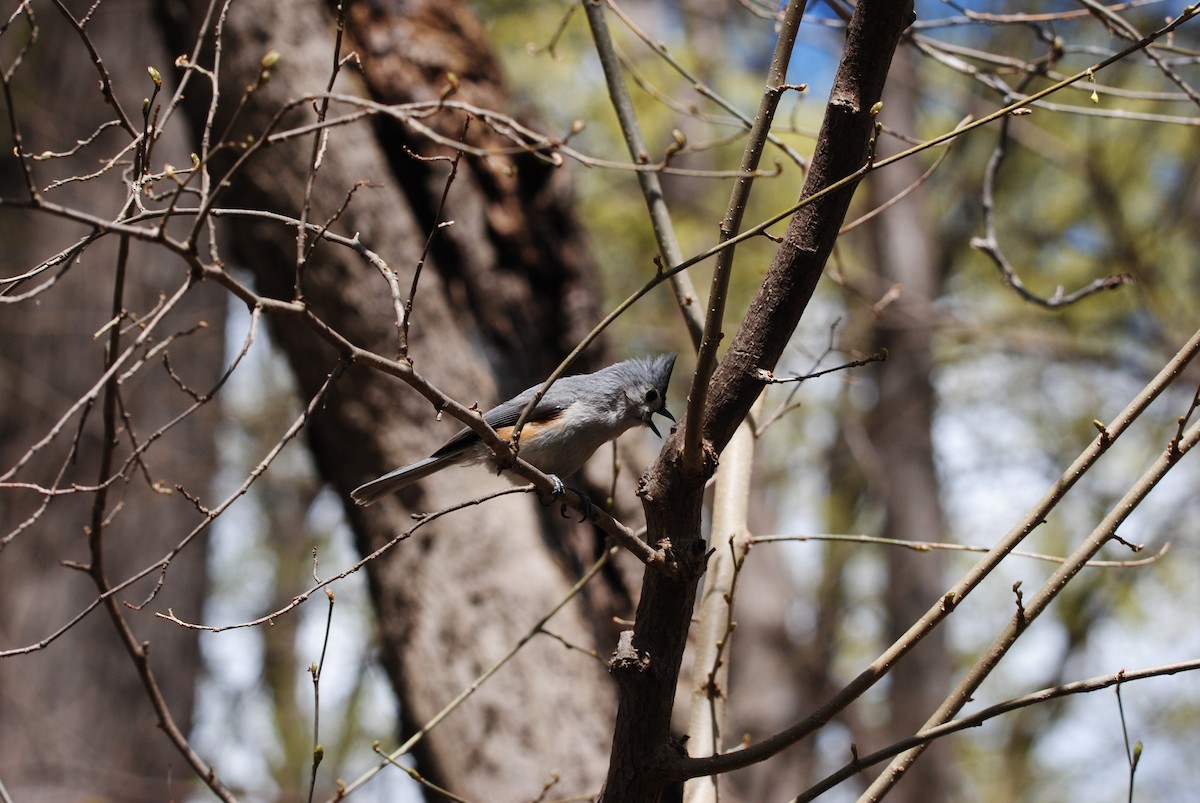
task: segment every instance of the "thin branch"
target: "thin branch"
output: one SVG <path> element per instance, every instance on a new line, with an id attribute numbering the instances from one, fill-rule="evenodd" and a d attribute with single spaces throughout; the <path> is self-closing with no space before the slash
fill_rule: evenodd
<path id="1" fill-rule="evenodd" d="M 336 803 L 367 782 L 388 765 L 408 753 L 428 734 L 520 651 L 528 643 L 543 631 L 545 624 L 581 592 L 584 587 L 593 579 L 616 553 L 614 546 L 606 550 L 600 557 L 569 590 L 562 600 L 537 622 L 495 663 L 483 672 L 465 689 L 399 747 L 387 754 L 385 761 L 349 784 L 339 788 L 337 793 L 328 803 Z"/>
<path id="2" fill-rule="evenodd" d="M 403 765 L 390 755 L 384 753 L 377 742 L 373 747 L 374 752 L 383 757 L 384 763 L 394 767 L 405 773 L 408 777 L 420 786 L 437 794 L 440 798 L 444 798 L 455 803 L 471 803 L 471 801 L 453 794 L 448 790 L 430 781 L 414 768 Z"/>
<path id="3" fill-rule="evenodd" d="M 463 153 L 461 148 L 455 150 L 454 156 L 450 161 L 450 170 L 445 182 L 433 220 L 421 254 L 415 267 L 408 297 L 404 299 L 401 307 L 399 297 L 393 294 L 393 303 L 397 308 L 398 344 L 399 359 L 408 360 L 408 339 L 413 309 L 419 282 L 424 266 L 432 247 L 435 236 L 444 227 L 452 225 L 453 221 L 444 221 L 443 219 L 449 194 L 457 176 Z M 464 121 L 460 138 L 465 144 L 471 118 L 467 117 Z"/>
<path id="4" fill-rule="evenodd" d="M 329 129 L 322 128 L 314 133 L 301 207 L 300 224 L 297 228 L 295 282 L 292 295 L 295 300 L 303 300 L 305 296 L 303 278 L 310 254 L 305 241 L 307 230 L 305 225 L 311 213 L 313 193 L 317 176 L 323 161 L 323 155 L 327 147 Z M 341 53 L 345 29 L 346 2 L 338 2 L 336 8 L 336 28 L 330 73 L 325 92 L 331 94 L 342 66 Z M 330 102 L 327 96 L 317 103 L 316 110 L 317 124 L 323 123 L 327 117 Z M 268 70 L 272 66 L 264 63 L 263 69 Z"/>
<path id="5" fill-rule="evenodd" d="M 710 757 L 677 760 L 672 771 L 673 776 L 682 779 L 744 768 L 778 753 L 819 729 L 884 677 L 897 662 L 938 625 L 974 590 L 1027 535 L 1043 521 L 1075 484 L 1164 390 L 1172 384 L 1200 351 L 1200 331 L 1197 331 L 1160 371 L 1070 465 L 1025 516 L 973 567 L 898 639 L 855 678 L 804 719 L 785 729 L 737 752 Z"/>
<path id="6" fill-rule="evenodd" d="M 877 353 L 830 368 L 813 371 L 807 374 L 787 377 L 778 377 L 771 371 L 760 369 L 757 377 L 765 384 L 777 384 L 800 383 L 829 374 L 839 372 L 873 363 L 886 361 L 889 355 L 885 347 Z"/>
<path id="7" fill-rule="evenodd" d="M 963 22 L 985 23 L 991 25 L 1005 25 L 1026 26 L 1032 23 L 1045 22 L 1065 21 L 1084 18 L 1090 13 L 1086 10 L 1078 9 L 1044 12 L 1024 12 L 1006 14 L 1002 13 L 980 12 L 967 8 L 960 8 L 961 17 L 934 18 L 926 20 L 918 20 L 912 27 L 920 29 L 946 27 L 959 25 Z M 1161 0 L 1133 0 L 1133 2 L 1115 3 L 1108 7 L 1114 11 L 1120 11 L 1158 4 Z"/>
<path id="8" fill-rule="evenodd" d="M 507 488 L 463 501 L 434 512 L 416 515 L 417 523 L 395 535 L 388 541 L 341 571 L 324 579 L 315 579 L 313 585 L 292 597 L 288 603 L 254 619 L 221 625 L 206 625 L 183 620 L 170 609 L 165 614 L 156 612 L 155 616 L 187 629 L 215 633 L 267 625 L 296 609 L 318 592 L 348 577 L 388 552 L 398 544 L 408 539 L 425 526 L 447 515 L 508 495 L 528 492 L 529 488 Z"/>
<path id="9" fill-rule="evenodd" d="M 18 5 L 0 33 L 6 30 L 22 13 L 27 19 L 30 30 L 29 38 L 18 46 L 10 64 L 0 72 L 0 84 L 8 116 L 9 130 L 13 143 L 13 154 L 19 163 L 27 194 L 30 200 L 36 202 L 40 197 L 33 178 L 29 157 L 24 148 L 22 135 L 12 91 L 12 79 L 23 62 L 25 56 L 36 41 L 39 31 L 31 4 L 26 0 Z"/>
<path id="10" fill-rule="evenodd" d="M 645 164 L 650 161 L 649 150 L 641 130 L 634 107 L 620 69 L 620 63 L 608 24 L 604 0 L 586 0 L 583 4 L 597 54 L 605 75 L 610 101 L 617 116 L 628 151 L 635 164 Z M 671 265 L 683 262 L 683 254 L 671 220 L 662 185 L 656 173 L 651 171 L 639 171 L 637 175 L 661 256 L 665 264 Z M 697 297 L 695 289 L 686 273 L 679 272 L 671 278 L 672 289 L 694 345 L 699 345 L 702 331 L 701 317 L 694 304 Z M 514 435 L 519 432 L 524 420 L 516 425 Z M 529 411 L 536 403 L 536 399 L 530 402 Z M 559 370 L 564 370 L 567 364 L 565 360 Z"/>
<path id="11" fill-rule="evenodd" d="M 934 161 L 923 174 L 898 193 L 877 207 L 865 213 L 849 223 L 845 223 L 839 230 L 839 237 L 863 225 L 894 206 L 926 183 L 941 165 L 950 152 L 950 148 L 946 148 L 939 153 Z M 959 128 L 970 122 L 970 117 L 959 123 Z"/>
<path id="12" fill-rule="evenodd" d="M 215 509 L 207 509 L 194 497 L 190 496 L 181 485 L 175 488 L 186 496 L 204 517 L 164 558 L 125 581 L 122 585 L 127 585 L 156 570 L 160 573 L 156 584 L 144 600 L 137 605 L 126 603 L 131 608 L 140 609 L 154 600 L 165 581 L 166 574 L 174 557 L 180 553 L 194 538 L 202 532 L 231 505 L 248 491 L 251 485 L 263 474 L 285 448 L 307 425 L 347 367 L 344 362 L 337 362 L 306 406 L 270 450 L 250 472 L 240 486 Z"/>
<path id="13" fill-rule="evenodd" d="M 100 229 L 95 229 L 67 248 L 44 260 L 36 266 L 11 277 L 0 278 L 0 304 L 15 304 L 31 299 L 53 287 L 71 267 L 75 259 L 93 242 L 101 237 L 103 233 Z M 59 271 L 34 289 L 18 295 L 11 294 L 24 283 L 55 266 L 61 266 Z M 0 199 L 0 206 L 4 206 L 3 199 Z"/>
<path id="14" fill-rule="evenodd" d="M 987 554 L 989 547 L 950 543 L 908 540 L 856 534 L 772 534 L 749 537 L 747 546 L 763 543 L 798 542 L 832 542 L 865 544 L 897 547 L 919 552 L 952 551 Z M 1158 561 L 1167 555 L 1171 547 L 1169 540 L 1155 553 L 1147 557 L 1134 560 L 1091 560 L 1085 565 L 1089 568 L 1133 568 L 1149 565 Z M 1066 561 L 1066 557 L 1021 550 L 1013 550 L 1008 553 L 1013 556 L 1060 564 Z"/>
<path id="15" fill-rule="evenodd" d="M 1115 695 L 1117 700 L 1122 732 L 1129 771 L 1128 796 L 1128 803 L 1133 803 L 1134 797 L 1134 783 L 1137 766 L 1139 765 L 1144 745 L 1139 740 L 1134 746 L 1130 745 L 1128 725 L 1126 720 L 1121 689 L 1124 678 L 1114 686 Z"/>
<path id="16" fill-rule="evenodd" d="M 1158 483 L 1200 439 L 1200 422 L 1190 428 L 1175 449 L 1166 449 L 1159 457 L 1128 490 L 1083 542 L 1024 605 L 1022 610 L 994 640 L 963 679 L 926 723 L 924 727 L 932 727 L 950 720 L 970 699 L 979 686 L 1018 639 L 1086 564 L 1108 541 L 1113 539 L 1117 529 Z M 921 754 L 925 746 L 917 746 L 897 757 L 875 780 L 863 796 L 862 800 L 880 800 Z"/>
<path id="17" fill-rule="evenodd" d="M 797 381 L 782 401 L 770 415 L 763 417 L 756 416 L 755 438 L 760 438 L 767 429 L 782 419 L 785 415 L 801 406 L 796 399 L 802 383 Z M 835 346 L 837 329 L 841 322 L 840 317 L 833 321 L 829 328 L 828 337 L 822 352 L 812 361 L 809 371 L 810 377 L 819 370 L 825 359 L 835 351 Z"/>
<path id="18" fill-rule="evenodd" d="M 61 0 L 51 0 L 62 15 L 75 30 L 87 51 L 98 74 L 101 92 L 106 102 L 117 114 L 119 125 L 132 137 L 137 139 L 138 133 L 116 97 L 111 78 L 99 53 L 92 42 L 85 29 L 86 18 L 83 22 L 76 19 Z"/>
<path id="19" fill-rule="evenodd" d="M 324 749 L 320 742 L 319 734 L 320 712 L 320 681 L 327 653 L 335 603 L 335 595 L 330 589 L 324 589 L 328 602 L 327 615 L 321 652 L 319 660 L 310 665 L 309 669 L 313 686 L 314 711 L 313 724 L 312 758 L 309 790 L 307 800 L 311 803 L 314 797 L 317 772 L 324 756 Z M 313 548 L 313 578 L 317 581 L 317 549 Z"/>
<path id="20" fill-rule="evenodd" d="M 723 328 L 725 306 L 734 263 L 735 249 L 731 246 L 718 255 L 711 282 L 703 333 L 689 395 L 682 448 L 684 469 L 692 474 L 699 475 L 707 458 L 703 452 L 702 436 L 711 378 L 717 362 L 717 349 L 724 335 Z M 774 116 L 786 83 L 788 67 L 806 4 L 801 0 L 789 0 L 780 24 L 778 36 L 759 105 L 741 160 L 740 169 L 748 175 L 757 169 Z M 752 179 L 746 178 L 734 182 L 726 212 L 720 226 L 719 244 L 730 241 L 740 230 L 752 189 Z"/>
<path id="21" fill-rule="evenodd" d="M 1066 307 L 1100 291 L 1116 289 L 1133 282 L 1132 276 L 1124 272 L 1097 279 L 1068 294 L 1060 285 L 1052 297 L 1043 297 L 1028 290 L 1016 270 L 1001 251 L 996 229 L 995 192 L 996 177 L 1007 153 L 1008 133 L 1012 118 L 1006 116 L 1000 123 L 998 138 L 986 167 L 981 193 L 981 203 L 985 233 L 983 237 L 973 238 L 970 243 L 972 247 L 982 251 L 991 259 L 999 271 L 1006 286 L 1011 287 L 1022 299 L 1047 308 Z"/>
<path id="22" fill-rule="evenodd" d="M 873 753 L 858 758 L 793 799 L 799 803 L 811 801 L 867 768 L 915 747 L 927 745 L 940 738 L 971 728 L 979 727 L 991 720 L 1020 709 L 1079 694 L 1086 694 L 1130 682 L 1200 670 L 1200 659 L 1130 671 L 1123 669 L 1111 674 L 1044 689 L 990 706 L 970 715 L 930 728 L 923 729 L 915 735 Z"/>

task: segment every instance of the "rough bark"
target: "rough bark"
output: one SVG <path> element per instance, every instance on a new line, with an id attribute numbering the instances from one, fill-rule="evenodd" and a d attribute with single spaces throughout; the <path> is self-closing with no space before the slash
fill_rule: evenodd
<path id="1" fill-rule="evenodd" d="M 529 497 L 509 497 L 438 520 L 367 567 L 377 613 L 383 661 L 399 697 L 403 724 L 410 730 L 422 724 L 475 679 L 565 594 L 570 581 L 543 545 L 541 511 Z M 424 268 L 412 320 L 409 354 L 418 370 L 456 398 L 488 406 L 499 396 L 489 368 L 523 383 L 553 359 L 548 345 L 570 337 L 572 323 L 540 322 L 534 336 L 518 322 L 511 342 L 492 334 L 501 324 L 474 317 L 469 297 L 519 305 L 543 292 L 563 293 L 558 309 L 578 310 L 592 286 L 585 259 L 577 259 L 578 275 L 560 275 L 544 249 L 522 263 L 492 237 L 499 220 L 520 240 L 523 222 L 502 216 L 530 213 L 517 199 L 542 198 L 537 190 L 554 184 L 550 175 L 527 187 L 520 172 L 508 187 L 487 187 L 492 166 L 466 161 L 444 217 L 457 222 Z M 535 641 L 420 743 L 416 755 L 423 774 L 472 800 L 535 798 L 554 770 L 562 774 L 555 795 L 594 793 L 602 776 L 611 696 L 600 667 L 585 656 L 545 639 Z M 398 178 L 404 140 L 366 123 L 333 129 L 318 179 L 313 220 L 324 220 L 359 179 L 383 185 L 361 190 L 335 225 L 337 232 L 357 233 L 397 271 L 406 290 L 425 243 L 448 164 L 426 163 Z M 436 423 L 436 410 L 393 378 L 352 366 L 310 429 L 310 442 L 322 475 L 342 494 L 368 478 L 427 454 L 454 430 L 456 422 Z M 496 85 L 492 60 L 479 55 L 482 39 L 458 4 L 375 4 L 350 7 L 350 31 L 362 50 L 368 88 L 351 71 L 343 72 L 335 91 L 362 93 L 378 90 L 384 100 L 438 96 L 449 82 L 435 56 L 466 52 L 478 59 L 458 79 Z M 333 59 L 333 20 L 319 4 L 295 2 L 241 2 L 232 7 L 223 44 L 221 90 L 233 97 L 259 72 L 258 60 L 272 48 L 283 57 L 239 124 L 239 134 L 260 130 L 283 100 L 323 89 Z M 396 354 L 396 321 L 379 274 L 349 249 L 320 245 L 305 272 L 305 290 L 314 313 L 351 340 L 386 355 Z M 370 509 L 347 507 L 361 552 L 373 551 L 413 523 L 407 513 L 437 509 L 481 493 L 492 482 L 482 470 L 461 469 L 444 473 Z M 223 205 L 298 211 L 308 170 L 310 141 L 271 148 L 249 163 L 222 196 Z M 274 224 L 231 221 L 225 232 L 262 292 L 291 298 L 295 265 L 294 231 Z M 275 321 L 275 332 L 306 394 L 322 382 L 338 358 L 298 321 Z M 554 619 L 555 629 L 578 642 L 589 642 L 587 614 L 574 604 Z M 165 6 L 189 17 L 171 17 L 168 30 L 192 30 L 201 3 Z M 478 265 L 507 268 L 481 271 L 492 286 L 472 286 L 471 277 Z M 458 135 L 461 117 L 437 123 Z M 534 282 L 538 269 L 556 276 L 555 283 Z M 428 51 L 418 43 L 442 42 Z M 580 247 L 569 238 L 560 247 Z"/>
<path id="2" fill-rule="evenodd" d="M 498 398 L 507 398 L 544 379 L 602 317 L 596 270 L 577 214 L 571 175 L 533 152 L 517 152 L 500 159 L 463 159 L 442 217 L 455 220 L 431 241 L 432 261 L 460 312 L 460 320 L 492 371 Z M 371 99 L 390 104 L 429 100 L 444 95 L 486 109 L 508 110 L 512 105 L 502 72 L 482 24 L 460 3 L 390 1 L 348 4 L 346 19 L 347 46 L 359 53 L 364 85 Z M 375 124 L 393 175 L 422 231 L 431 229 L 445 185 L 445 161 L 453 152 L 385 116 Z M 577 575 L 597 557 L 605 536 L 592 527 L 571 527 L 557 515 L 543 516 L 547 543 Z M 592 620 L 600 643 L 612 644 L 617 632 L 610 626 L 613 616 L 628 617 L 631 607 L 626 582 L 609 564 L 602 582 L 591 583 L 582 593 L 596 613 Z M 466 126 L 462 115 L 444 114 L 423 121 L 440 135 L 479 148 L 511 151 L 514 142 L 478 121 Z M 572 365 L 571 373 L 595 370 L 611 362 L 603 338 Z M 610 480 L 593 472 L 574 481 L 597 500 L 607 496 Z M 625 481 L 616 503 L 618 514 L 637 516 L 630 481 Z M 645 466 L 650 458 L 641 453 L 626 465 Z M 520 119 L 530 125 L 533 110 L 520 110 Z"/>
<path id="3" fill-rule="evenodd" d="M 533 153 L 513 153 L 503 159 L 465 159 L 449 199 L 454 224 L 433 240 L 434 263 L 457 303 L 465 306 L 464 322 L 479 330 L 479 343 L 498 380 L 500 394 L 506 398 L 543 379 L 600 318 L 595 276 L 567 174 Z M 347 14 L 348 45 L 360 53 L 365 87 L 373 99 L 392 104 L 434 99 L 443 95 L 487 109 L 512 111 L 501 69 L 482 26 L 461 3 L 388 1 L 349 3 Z M 444 162 L 421 161 L 410 154 L 447 157 L 451 152 L 387 117 L 376 124 L 394 176 L 422 230 L 430 229 L 445 182 Z M 477 121 L 466 128 L 464 141 L 479 148 L 512 149 L 512 141 Z M 431 128 L 449 139 L 464 137 L 464 116 L 444 113 L 427 121 Z M 595 349 L 582 357 L 575 370 L 593 370 L 605 364 L 603 353 Z M 528 112 L 518 115 L 528 123 Z"/>

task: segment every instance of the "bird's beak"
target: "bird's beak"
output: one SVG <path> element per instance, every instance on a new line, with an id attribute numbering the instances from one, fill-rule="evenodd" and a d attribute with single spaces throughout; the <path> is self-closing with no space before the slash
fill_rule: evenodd
<path id="1" fill-rule="evenodd" d="M 662 436 L 652 419 L 653 412 L 646 420 L 647 425 L 657 437 L 658 436 L 661 440 Z M 656 412 L 665 416 L 673 422 L 676 422 L 675 417 L 664 407 Z"/>

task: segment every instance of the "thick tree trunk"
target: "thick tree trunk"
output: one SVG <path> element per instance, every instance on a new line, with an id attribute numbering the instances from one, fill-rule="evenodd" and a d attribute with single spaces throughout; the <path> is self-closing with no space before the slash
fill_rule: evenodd
<path id="1" fill-rule="evenodd" d="M 540 377 L 593 305 L 594 282 L 578 242 L 578 225 L 551 225 L 555 219 L 571 221 L 554 171 L 528 169 L 509 177 L 500 160 L 466 158 L 442 217 L 456 222 L 438 235 L 422 276 L 411 320 L 409 356 L 417 370 L 456 398 L 486 407 L 502 393 Z M 571 582 L 543 544 L 542 511 L 531 498 L 510 496 L 436 520 L 367 566 L 378 617 L 382 658 L 398 695 L 407 731 L 422 725 L 513 645 L 530 626 L 564 596 Z M 555 771 L 562 775 L 554 796 L 595 793 L 603 773 L 612 697 L 602 665 L 547 639 L 536 639 L 464 705 L 425 737 L 415 752 L 423 774 L 470 799 L 533 799 Z M 431 151 L 398 125 L 364 123 L 332 129 L 313 197 L 315 221 L 324 221 L 357 182 L 367 179 L 377 186 L 360 189 L 333 229 L 358 236 L 396 271 L 407 296 L 449 170 L 447 161 L 416 163 L 402 150 Z M 378 94 L 383 101 L 437 98 L 450 83 L 446 63 L 413 61 L 420 54 L 471 56 L 455 73 L 465 96 L 479 88 L 481 105 L 502 104 L 498 77 L 478 29 L 458 4 L 351 4 L 346 48 L 359 47 L 368 86 L 348 68 L 334 91 Z M 310 428 L 310 441 L 321 472 L 342 495 L 364 480 L 427 454 L 457 428 L 457 422 L 437 422 L 437 411 L 393 377 L 351 366 Z M 219 88 L 231 98 L 258 75 L 261 56 L 274 48 L 282 57 L 239 121 L 235 136 L 261 131 L 283 100 L 324 90 L 333 60 L 333 20 L 319 4 L 260 0 L 234 4 L 225 27 Z M 305 268 L 305 294 L 315 314 L 353 341 L 385 355 L 396 355 L 396 319 L 381 275 L 352 250 L 321 244 Z M 414 523 L 407 513 L 434 510 L 476 496 L 495 482 L 481 468 L 447 471 L 369 509 L 347 507 L 362 553 L 372 552 Z M 221 197 L 223 206 L 273 209 L 297 215 L 309 169 L 311 139 L 265 150 L 244 167 Z M 231 219 L 224 230 L 238 258 L 253 272 L 260 291 L 291 299 L 295 277 L 295 231 L 274 223 Z M 324 381 L 338 358 L 301 322 L 278 320 L 275 330 L 306 395 Z M 575 603 L 554 619 L 554 629 L 576 642 L 590 642 L 588 614 Z M 204 3 L 187 4 L 188 19 L 169 18 L 168 30 L 192 30 Z M 463 117 L 423 120 L 456 138 L 462 131 Z M 484 126 L 474 123 L 467 138 L 487 144 Z M 289 121 L 307 121 L 312 113 L 301 109 Z M 505 379 L 494 382 L 489 367 Z"/>

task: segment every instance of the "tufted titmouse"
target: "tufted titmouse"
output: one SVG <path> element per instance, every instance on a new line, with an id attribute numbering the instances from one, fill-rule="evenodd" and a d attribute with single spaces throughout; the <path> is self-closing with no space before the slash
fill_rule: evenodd
<path id="1" fill-rule="evenodd" d="M 635 358 L 620 362 L 591 374 L 562 377 L 553 384 L 533 410 L 521 434 L 519 456 L 549 475 L 566 476 L 576 472 L 600 446 L 641 423 L 662 437 L 651 418 L 655 412 L 675 420 L 665 406 L 666 392 L 676 355 L 663 355 L 651 358 Z M 429 457 L 397 469 L 351 491 L 351 498 L 360 505 L 368 505 L 448 466 L 481 463 L 495 458 L 494 452 L 469 428 L 462 429 Z M 503 438 L 509 438 L 524 407 L 539 389 L 537 385 L 487 411 L 482 418 Z"/>

